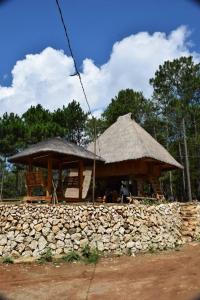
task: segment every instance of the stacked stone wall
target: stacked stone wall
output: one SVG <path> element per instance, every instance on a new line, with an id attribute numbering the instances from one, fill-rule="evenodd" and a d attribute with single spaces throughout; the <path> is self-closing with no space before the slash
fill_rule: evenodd
<path id="1" fill-rule="evenodd" d="M 79 251 L 87 244 L 92 248 L 96 248 L 104 253 L 119 254 L 135 253 L 152 249 L 157 250 L 161 250 L 175 247 L 183 243 L 181 205 L 176 203 L 170 204 L 162 204 L 153 206 L 139 205 L 102 205 L 98 206 L 86 205 L 77 206 L 69 205 L 50 206 L 46 205 L 0 205 L 0 256 L 10 256 L 15 257 L 24 256 L 37 257 L 50 248 L 53 254 L 61 254 L 67 253 L 72 250 Z"/>

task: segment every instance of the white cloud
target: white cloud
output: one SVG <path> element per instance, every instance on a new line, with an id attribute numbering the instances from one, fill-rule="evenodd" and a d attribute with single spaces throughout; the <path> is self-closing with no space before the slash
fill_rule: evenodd
<path id="1" fill-rule="evenodd" d="M 97 110 L 98 114 L 109 103 L 110 99 L 116 95 L 120 89 L 130 88 L 141 91 L 148 97 L 153 92 L 149 84 L 149 80 L 154 74 L 159 65 L 166 60 L 170 60 L 182 56 L 194 55 L 195 60 L 200 61 L 200 55 L 195 52 L 191 52 L 191 44 L 188 40 L 189 32 L 184 25 L 171 32 L 168 36 L 165 33 L 157 32 L 151 35 L 146 32 L 141 32 L 137 34 L 129 36 L 114 44 L 110 57 L 107 63 L 98 68 L 90 58 L 83 61 L 82 77 L 92 110 Z M 27 55 L 24 60 L 18 61 L 12 71 L 13 80 L 11 87 L 6 87 L 0 86 L 0 114 L 7 112 L 23 113 L 32 105 L 40 103 L 45 107 L 51 110 L 61 107 L 74 99 L 78 100 L 83 108 L 87 111 L 87 106 L 83 97 L 79 82 L 77 76 L 71 77 L 74 72 L 73 62 L 71 58 L 65 55 L 62 50 L 58 50 L 48 47 L 38 54 L 32 55 Z"/>

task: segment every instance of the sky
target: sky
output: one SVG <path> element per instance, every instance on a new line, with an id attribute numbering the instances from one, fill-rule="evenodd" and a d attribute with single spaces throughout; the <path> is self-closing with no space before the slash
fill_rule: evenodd
<path id="1" fill-rule="evenodd" d="M 200 61 L 200 6 L 197 1 L 187 0 L 100 0 L 59 0 L 70 36 L 72 46 L 83 81 L 92 111 L 98 115 L 109 103 L 111 99 L 116 96 L 119 90 L 129 88 L 142 92 L 147 97 L 151 97 L 152 90 L 148 80 L 153 77 L 159 65 L 166 60 L 172 60 L 183 55 L 193 55 L 196 62 Z M 87 112 L 87 107 L 77 77 L 69 76 L 74 73 L 73 61 L 70 56 L 57 8 L 54 0 L 0 0 L 0 115 L 6 112 L 23 113 L 32 105 L 42 104 L 46 108 L 52 110 L 67 104 L 74 99 L 80 102 L 83 109 Z"/>

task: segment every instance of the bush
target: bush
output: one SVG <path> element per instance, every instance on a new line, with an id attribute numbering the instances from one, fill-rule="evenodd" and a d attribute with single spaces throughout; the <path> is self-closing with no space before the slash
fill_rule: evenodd
<path id="1" fill-rule="evenodd" d="M 82 253 L 83 259 L 85 263 L 94 264 L 95 264 L 99 261 L 100 257 L 100 254 L 98 250 L 97 249 L 93 249 L 91 250 L 89 246 L 90 245 L 85 245 L 83 249 L 82 248 Z"/>
<path id="2" fill-rule="evenodd" d="M 39 263 L 52 262 L 53 260 L 53 255 L 51 249 L 49 248 L 46 252 L 41 255 L 39 259 L 38 258 Z"/>
<path id="3" fill-rule="evenodd" d="M 80 261 L 81 259 L 80 255 L 75 251 L 70 251 L 68 254 L 62 257 L 62 260 L 68 262 Z"/>
<path id="4" fill-rule="evenodd" d="M 14 262 L 12 258 L 12 257 L 7 256 L 3 258 L 3 263 L 8 264 L 13 264 Z"/>

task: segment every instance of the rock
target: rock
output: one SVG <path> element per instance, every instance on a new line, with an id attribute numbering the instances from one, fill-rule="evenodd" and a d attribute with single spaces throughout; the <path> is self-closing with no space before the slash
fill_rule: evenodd
<path id="1" fill-rule="evenodd" d="M 54 227 L 56 225 L 61 221 L 58 219 L 54 219 L 52 223 L 53 223 Z"/>
<path id="2" fill-rule="evenodd" d="M 22 254 L 22 256 L 27 257 L 31 257 L 32 255 L 32 251 L 24 251 Z"/>
<path id="3" fill-rule="evenodd" d="M 11 251 L 11 256 L 14 258 L 19 258 L 20 257 L 20 253 L 18 251 L 14 250 Z"/>
<path id="4" fill-rule="evenodd" d="M 57 226 L 53 226 L 52 228 L 52 232 L 55 234 L 61 229 Z"/>
<path id="5" fill-rule="evenodd" d="M 0 256 L 4 255 L 3 254 L 3 252 L 4 246 L 0 246 Z"/>
<path id="6" fill-rule="evenodd" d="M 15 235 L 14 232 L 15 231 L 11 231 L 7 233 L 7 238 L 10 240 L 14 240 Z"/>
<path id="7" fill-rule="evenodd" d="M 47 237 L 47 241 L 51 243 L 55 242 L 55 237 L 53 233 L 50 233 Z"/>
<path id="8" fill-rule="evenodd" d="M 59 255 L 64 252 L 63 249 L 64 248 L 57 248 L 55 252 L 55 254 Z"/>
<path id="9" fill-rule="evenodd" d="M 16 251 L 20 253 L 20 254 L 24 251 L 25 247 L 25 245 L 23 244 L 18 244 L 16 248 Z"/>
<path id="10" fill-rule="evenodd" d="M 0 236 L 0 246 L 3 246 L 7 244 L 7 237 L 6 236 L 2 236 L 1 238 Z"/>
<path id="11" fill-rule="evenodd" d="M 83 229 L 87 226 L 87 225 L 86 221 L 85 223 L 80 223 L 80 228 Z"/>
<path id="12" fill-rule="evenodd" d="M 22 227 L 24 231 L 25 230 L 29 228 L 29 224 L 28 223 L 24 223 Z"/>
<path id="13" fill-rule="evenodd" d="M 48 227 L 43 227 L 42 230 L 43 237 L 44 235 L 45 237 L 49 234 L 50 230 L 50 228 Z"/>
<path id="14" fill-rule="evenodd" d="M 133 248 L 135 245 L 136 244 L 132 241 L 129 241 L 127 244 L 127 248 Z"/>
<path id="15" fill-rule="evenodd" d="M 30 236 L 34 236 L 35 234 L 35 229 L 32 229 L 30 233 L 29 234 Z"/>
<path id="16" fill-rule="evenodd" d="M 42 227 L 43 227 L 41 223 L 40 224 L 36 224 L 34 227 L 35 230 L 39 232 L 40 231 L 42 231 Z"/>
<path id="17" fill-rule="evenodd" d="M 58 240 L 56 244 L 57 248 L 64 248 L 65 244 L 63 241 L 59 240 Z"/>
<path id="18" fill-rule="evenodd" d="M 104 246 L 103 242 L 99 241 L 97 241 L 97 249 L 100 251 L 104 251 Z"/>
<path id="19" fill-rule="evenodd" d="M 75 228 L 71 228 L 70 230 L 69 228 L 69 234 L 72 235 L 76 233 L 76 229 Z"/>
<path id="20" fill-rule="evenodd" d="M 56 239 L 61 240 L 63 241 L 65 238 L 65 234 L 61 231 L 59 231 L 55 237 Z"/>
<path id="21" fill-rule="evenodd" d="M 42 236 L 41 236 L 38 242 L 38 247 L 40 251 L 44 249 L 47 244 L 47 243 L 46 239 Z"/>
<path id="22" fill-rule="evenodd" d="M 36 249 L 38 245 L 38 241 L 34 240 L 32 240 L 32 241 L 29 245 L 29 247 L 33 250 L 35 250 Z"/>
<path id="23" fill-rule="evenodd" d="M 71 239 L 75 241 L 76 240 L 80 240 L 81 238 L 81 234 L 79 233 L 75 233 L 71 235 Z"/>
<path id="24" fill-rule="evenodd" d="M 21 243 L 24 241 L 24 236 L 20 234 L 19 233 L 15 239 L 16 242 Z"/>
<path id="25" fill-rule="evenodd" d="M 115 243 L 111 243 L 110 248 L 112 250 L 113 250 L 117 249 L 119 245 Z"/>

